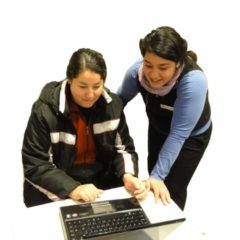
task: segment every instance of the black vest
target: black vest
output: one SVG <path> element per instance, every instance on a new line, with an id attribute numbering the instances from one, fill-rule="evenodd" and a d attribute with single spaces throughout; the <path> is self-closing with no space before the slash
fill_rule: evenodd
<path id="1" fill-rule="evenodd" d="M 174 103 L 177 97 L 177 90 L 178 84 L 181 80 L 184 75 L 190 71 L 195 70 L 202 70 L 195 62 L 188 59 L 182 72 L 177 82 L 173 88 L 168 94 L 164 96 L 160 96 L 150 93 L 143 88 L 138 81 L 139 89 L 145 103 L 147 116 L 148 116 L 149 122 L 150 127 L 153 127 L 158 133 L 168 134 L 170 131 L 171 122 L 173 113 L 173 109 Z M 207 94 L 204 108 L 200 117 L 198 121 L 193 130 L 193 131 L 198 129 L 202 127 L 209 121 L 211 112 L 208 97 L 208 92 Z"/>

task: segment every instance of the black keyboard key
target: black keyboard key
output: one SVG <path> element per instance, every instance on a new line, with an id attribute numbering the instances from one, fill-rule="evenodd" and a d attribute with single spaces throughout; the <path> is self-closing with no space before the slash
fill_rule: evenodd
<path id="1" fill-rule="evenodd" d="M 71 220 L 67 221 L 67 227 L 71 240 L 80 240 L 103 235 L 127 231 L 138 229 L 145 227 L 149 225 L 149 221 L 145 215 L 142 210 L 133 210 L 133 211 L 117 213 L 111 214 L 104 216 L 105 215 L 78 220 Z"/>

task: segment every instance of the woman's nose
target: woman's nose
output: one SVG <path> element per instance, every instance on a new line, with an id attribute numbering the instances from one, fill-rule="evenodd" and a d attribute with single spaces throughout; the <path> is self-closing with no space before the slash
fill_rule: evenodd
<path id="1" fill-rule="evenodd" d="M 150 77 L 152 80 L 156 80 L 160 78 L 159 71 L 155 70 L 152 70 L 150 73 Z"/>
<path id="2" fill-rule="evenodd" d="M 89 98 L 93 98 L 94 96 L 94 90 L 90 88 L 88 90 L 87 88 L 86 96 Z"/>

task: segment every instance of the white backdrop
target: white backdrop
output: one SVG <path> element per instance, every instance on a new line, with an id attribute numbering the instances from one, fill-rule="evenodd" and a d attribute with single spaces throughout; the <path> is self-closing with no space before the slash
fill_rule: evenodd
<path id="1" fill-rule="evenodd" d="M 151 30 L 161 25 L 169 25 L 175 28 L 189 43 L 189 48 L 198 53 L 199 63 L 204 70 L 209 80 L 210 99 L 212 107 L 213 129 L 213 136 L 208 149 L 189 187 L 189 195 L 186 208 L 186 213 L 212 240 L 220 236 L 227 239 L 239 239 L 238 225 L 232 221 L 234 215 L 239 214 L 239 173 L 237 161 L 239 161 L 239 106 L 237 108 L 239 79 L 238 80 L 240 47 L 239 26 L 237 0 L 217 1 L 170 0 L 166 1 L 156 0 L 121 1 L 105 0 L 49 0 L 43 1 L 9 0 L 0 2 L 0 73 L 1 79 L 0 98 L 1 122 L 0 127 L 1 159 L 0 179 L 1 195 L 1 211 L 7 220 L 13 217 L 16 209 L 23 207 L 22 200 L 22 181 L 21 146 L 24 132 L 33 101 L 37 98 L 41 88 L 47 81 L 64 79 L 67 63 L 72 53 L 80 47 L 90 47 L 103 53 L 108 67 L 108 75 L 106 85 L 115 91 L 119 85 L 127 68 L 140 56 L 138 45 L 138 40 Z M 140 155 L 141 175 L 145 177 L 146 151 L 147 140 L 146 135 L 147 123 L 141 98 L 139 96 L 125 108 L 131 134 L 135 141 L 136 147 Z M 2 228 L 11 239 L 11 225 Z M 5 206 L 11 206 L 9 211 Z"/>

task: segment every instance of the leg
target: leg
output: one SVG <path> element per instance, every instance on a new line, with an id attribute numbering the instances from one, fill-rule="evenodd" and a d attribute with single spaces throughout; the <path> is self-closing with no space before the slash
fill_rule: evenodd
<path id="1" fill-rule="evenodd" d="M 200 161 L 205 151 L 210 139 L 212 129 L 211 128 L 204 133 L 198 136 L 191 137 L 186 140 L 178 157 L 172 167 L 169 174 L 165 179 L 165 183 L 169 191 L 170 191 L 171 197 L 177 204 L 181 209 L 184 209 L 186 201 L 187 195 L 187 187 Z"/>
<path id="2" fill-rule="evenodd" d="M 156 162 L 158 158 L 158 156 L 162 146 L 164 143 L 167 136 L 157 133 L 155 129 L 153 129 L 149 124 L 148 133 L 148 170 L 149 174 L 150 174 L 155 165 Z"/>

